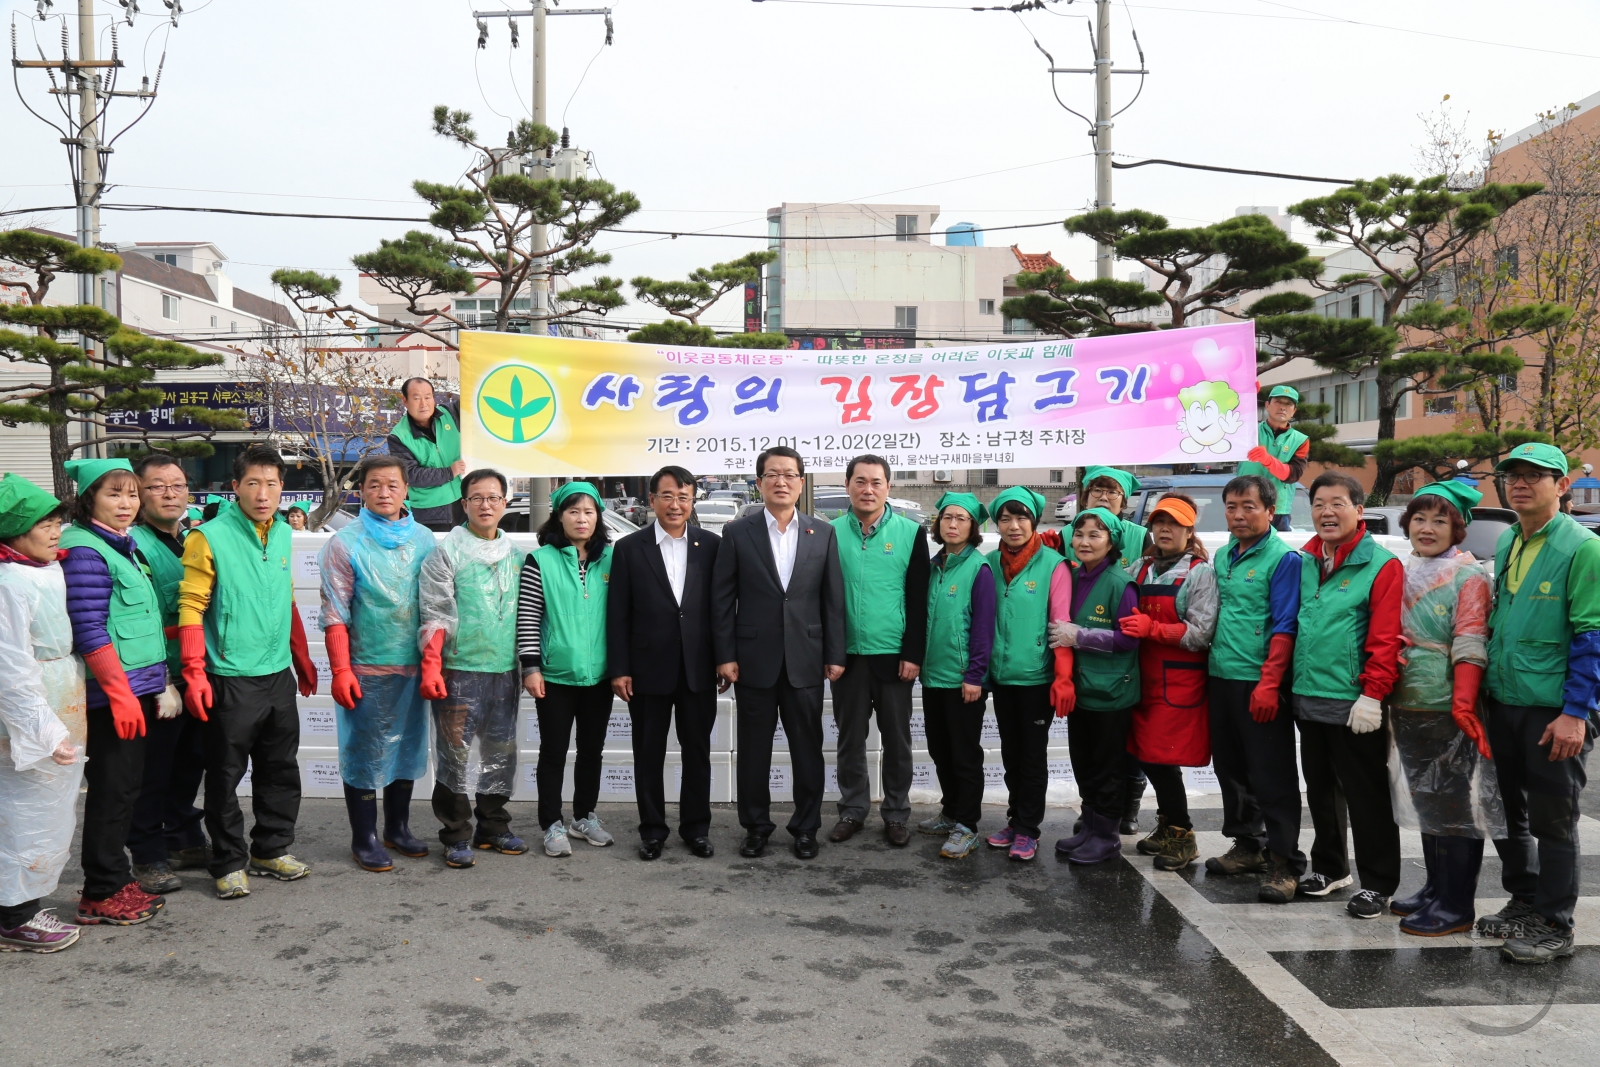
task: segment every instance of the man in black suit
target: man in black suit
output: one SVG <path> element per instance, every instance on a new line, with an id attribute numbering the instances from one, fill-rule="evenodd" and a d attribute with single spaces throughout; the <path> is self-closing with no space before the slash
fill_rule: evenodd
<path id="1" fill-rule="evenodd" d="M 712 573 L 719 550 L 719 537 L 688 523 L 696 495 L 694 476 L 680 466 L 667 466 L 650 478 L 649 502 L 656 522 L 617 541 L 612 557 L 607 606 L 608 669 L 614 693 L 630 705 L 635 783 L 640 815 L 641 859 L 658 859 L 669 833 L 665 810 L 663 770 L 669 727 L 676 712 L 676 725 L 683 764 L 679 803 L 679 833 L 694 855 L 707 859 L 715 853 L 708 836 L 710 823 L 710 743 L 719 689 L 712 652 Z"/>
<path id="2" fill-rule="evenodd" d="M 760 856 L 775 826 L 771 820 L 769 779 L 773 736 L 780 716 L 788 739 L 793 771 L 795 810 L 788 824 L 796 857 L 809 860 L 817 855 L 825 772 L 821 719 L 823 679 L 836 680 L 844 673 L 846 639 L 843 580 L 832 525 L 795 510 L 803 482 L 803 459 L 793 449 L 781 446 L 762 451 L 755 466 L 765 506 L 761 512 L 726 524 L 713 576 L 713 641 L 719 678 L 736 685 L 738 815 L 747 834 L 739 852 L 746 857 Z"/>

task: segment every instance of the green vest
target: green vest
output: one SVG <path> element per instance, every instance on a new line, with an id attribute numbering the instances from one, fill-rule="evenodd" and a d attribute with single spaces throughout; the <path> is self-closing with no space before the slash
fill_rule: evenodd
<path id="1" fill-rule="evenodd" d="M 1137 646 L 1122 653 L 1077 649 L 1074 658 L 1074 682 L 1077 694 L 1076 708 L 1091 711 L 1115 711 L 1138 704 L 1142 692 L 1138 664 L 1139 654 Z M 1127 571 L 1113 563 L 1100 573 L 1072 621 L 1082 628 L 1111 630 L 1118 629 L 1116 613 L 1125 589 L 1134 580 Z"/>
<path id="2" fill-rule="evenodd" d="M 989 580 L 985 571 L 991 567 L 988 558 L 975 548 L 969 546 L 953 559 L 940 555 L 945 564 L 933 566 L 928 589 L 928 625 L 926 650 L 921 668 L 922 685 L 932 688 L 959 688 L 969 660 L 969 641 L 971 625 L 971 598 L 974 581 Z"/>
<path id="3" fill-rule="evenodd" d="M 1271 530 L 1234 561 L 1230 560 L 1238 541 L 1233 537 L 1212 561 L 1219 588 L 1219 614 L 1209 658 L 1208 671 L 1211 676 L 1229 680 L 1258 681 L 1271 641 L 1270 582 L 1283 556 L 1295 550 L 1286 541 Z"/>
<path id="4" fill-rule="evenodd" d="M 573 686 L 590 686 L 604 680 L 607 661 L 606 624 L 608 585 L 613 546 L 608 544 L 597 559 L 589 561 L 584 580 L 578 577 L 576 548 L 543 545 L 532 553 L 539 565 L 544 604 L 541 655 L 542 674 L 547 681 Z"/>
<path id="5" fill-rule="evenodd" d="M 901 515 L 887 512 L 869 538 L 862 539 L 862 526 L 852 510 L 847 510 L 833 521 L 845 592 L 846 653 L 852 655 L 897 654 L 901 651 L 906 623 L 905 610 L 905 577 L 914 547 L 918 545 L 918 523 Z"/>
<path id="6" fill-rule="evenodd" d="M 416 434 L 409 416 L 403 414 L 392 431 L 408 448 L 420 466 L 431 468 L 448 469 L 461 458 L 460 434 L 453 418 L 448 411 L 441 407 L 436 409 L 433 419 L 434 441 Z M 451 505 L 461 497 L 460 477 L 455 477 L 443 485 L 428 487 L 408 486 L 407 502 L 412 509 L 441 507 Z"/>
<path id="7" fill-rule="evenodd" d="M 209 672 L 226 677 L 263 677 L 289 668 L 293 591 L 293 580 L 289 564 L 292 529 L 280 518 L 274 518 L 264 547 L 255 525 L 239 507 L 228 507 L 200 527 L 215 562 L 216 577 L 211 600 L 204 617 Z"/>
<path id="8" fill-rule="evenodd" d="M 1049 684 L 1053 679 L 1052 657 L 1048 647 L 1049 591 L 1051 577 L 1056 566 L 1064 561 L 1061 554 L 1041 545 L 1024 569 L 1008 584 L 1004 579 L 1000 548 L 987 557 L 996 586 L 997 602 L 996 634 L 989 670 L 989 682 L 996 685 L 1029 686 Z"/>
<path id="9" fill-rule="evenodd" d="M 513 670 L 517 666 L 516 643 L 516 625 L 521 568 L 525 553 L 515 549 L 495 564 L 483 563 L 462 549 L 461 542 L 452 535 L 445 538 L 438 548 L 451 559 L 457 616 L 456 632 L 445 641 L 442 664 L 452 670 L 488 673 L 500 673 Z M 476 539 L 469 531 L 466 536 Z"/>
<path id="10" fill-rule="evenodd" d="M 184 570 L 181 558 L 174 555 L 153 529 L 142 524 L 135 524 L 131 531 L 149 566 L 160 609 L 163 628 L 176 628 L 178 620 L 178 593 Z M 176 679 L 181 673 L 180 643 L 174 629 L 174 636 L 166 641 L 166 658 L 170 679 Z M 179 539 L 181 543 L 183 533 L 180 529 Z"/>
<path id="11" fill-rule="evenodd" d="M 167 657 L 160 603 L 147 568 L 121 554 L 96 533 L 75 523 L 62 533 L 59 544 L 60 549 L 87 548 L 98 553 L 106 563 L 113 584 L 105 627 L 125 673 L 161 662 Z"/>
<path id="12" fill-rule="evenodd" d="M 1558 513 L 1544 529 L 1545 540 L 1515 595 L 1507 587 L 1512 546 L 1520 538 L 1520 526 L 1504 531 L 1497 544 L 1495 573 L 1496 599 L 1490 622 L 1486 683 L 1490 696 L 1505 705 L 1563 708 L 1563 689 L 1567 678 L 1569 649 L 1574 635 L 1570 620 L 1569 570 L 1575 553 L 1590 535 L 1570 517 Z"/>
<path id="13" fill-rule="evenodd" d="M 1300 696 L 1354 700 L 1361 696 L 1359 678 L 1367 659 L 1364 646 L 1368 631 L 1371 586 L 1380 569 L 1395 557 L 1376 543 L 1370 534 L 1366 534 L 1328 579 L 1321 581 L 1321 563 L 1316 554 L 1306 553 L 1301 556 L 1301 594 L 1297 626 L 1301 639 L 1295 644 L 1293 692 Z"/>
<path id="14" fill-rule="evenodd" d="M 1308 440 L 1308 436 L 1290 426 L 1282 434 L 1275 434 L 1264 418 L 1258 425 L 1258 443 L 1275 459 L 1287 465 L 1303 443 Z M 1237 475 L 1261 475 L 1274 483 L 1277 489 L 1276 515 L 1290 514 L 1294 497 L 1293 488 L 1296 483 L 1278 480 L 1264 465 L 1250 461 L 1241 461 L 1237 467 Z"/>

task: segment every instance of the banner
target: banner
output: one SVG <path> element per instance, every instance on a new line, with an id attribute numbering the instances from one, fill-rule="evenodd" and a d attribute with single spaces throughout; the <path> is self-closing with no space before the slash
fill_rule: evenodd
<path id="1" fill-rule="evenodd" d="M 643 475 L 676 463 L 699 475 L 753 471 L 756 454 L 778 444 L 796 448 L 811 470 L 843 469 L 854 455 L 877 452 L 899 469 L 1045 467 L 1239 461 L 1257 444 L 1254 325 L 1242 323 L 1099 338 L 874 351 L 705 349 L 464 331 L 460 351 L 463 451 L 469 466 L 490 465 L 512 476 Z"/>

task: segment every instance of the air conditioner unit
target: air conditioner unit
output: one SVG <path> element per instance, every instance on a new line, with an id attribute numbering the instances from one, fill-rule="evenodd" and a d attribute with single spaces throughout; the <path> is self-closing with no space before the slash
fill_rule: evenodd
<path id="1" fill-rule="evenodd" d="M 952 482 L 952 472 L 949 470 L 935 470 L 933 473 L 933 481 L 936 483 L 948 483 Z"/>

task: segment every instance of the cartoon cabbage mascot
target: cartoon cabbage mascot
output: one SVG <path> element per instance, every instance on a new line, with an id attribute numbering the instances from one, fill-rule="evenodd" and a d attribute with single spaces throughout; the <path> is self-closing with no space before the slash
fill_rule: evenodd
<path id="1" fill-rule="evenodd" d="M 1208 449 L 1217 453 L 1228 453 L 1231 447 L 1225 437 L 1241 429 L 1242 421 L 1237 409 L 1241 398 L 1225 381 L 1203 381 L 1179 391 L 1178 398 L 1183 411 L 1177 422 L 1178 433 L 1186 435 L 1179 443 L 1185 453 L 1196 454 Z"/>

